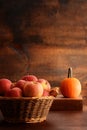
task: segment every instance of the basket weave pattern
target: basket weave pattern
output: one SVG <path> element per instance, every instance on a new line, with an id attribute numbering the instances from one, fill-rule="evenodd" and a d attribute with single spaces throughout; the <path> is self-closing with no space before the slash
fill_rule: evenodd
<path id="1" fill-rule="evenodd" d="M 27 97 L 19 98 L 14 98 L 0 97 L 0 108 L 3 114 L 5 121 L 10 122 L 16 123 L 20 122 L 31 123 L 41 122 L 45 120 L 46 120 L 46 118 L 48 114 L 50 108 L 53 101 L 53 97 L 49 96 L 50 97 L 34 98 L 25 98 Z"/>

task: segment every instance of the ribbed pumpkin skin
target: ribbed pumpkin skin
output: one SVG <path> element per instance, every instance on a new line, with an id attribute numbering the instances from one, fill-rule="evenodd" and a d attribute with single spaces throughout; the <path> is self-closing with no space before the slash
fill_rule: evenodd
<path id="1" fill-rule="evenodd" d="M 60 90 L 63 96 L 66 97 L 71 98 L 75 98 L 79 96 L 81 92 L 81 84 L 79 80 L 75 78 L 66 78 L 61 82 L 60 89 Z"/>

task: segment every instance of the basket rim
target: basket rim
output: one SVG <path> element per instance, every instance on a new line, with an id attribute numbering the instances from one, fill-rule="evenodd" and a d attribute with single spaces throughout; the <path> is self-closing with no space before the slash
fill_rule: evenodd
<path id="1" fill-rule="evenodd" d="M 8 97 L 0 96 L 0 100 L 29 100 L 33 99 L 34 100 L 47 99 L 54 99 L 56 97 L 52 96 L 48 96 L 36 97 Z"/>

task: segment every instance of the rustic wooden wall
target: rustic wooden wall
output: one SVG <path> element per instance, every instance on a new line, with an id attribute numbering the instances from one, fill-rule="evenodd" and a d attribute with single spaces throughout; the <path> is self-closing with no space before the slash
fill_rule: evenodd
<path id="1" fill-rule="evenodd" d="M 70 65 L 73 69 L 74 76 L 78 78 L 81 81 L 83 89 L 84 97 L 87 93 L 84 92 L 84 89 L 86 89 L 87 83 L 87 0 L 7 0 L 9 1 L 4 0 L 0 0 L 0 77 L 7 77 L 14 81 L 15 80 L 19 79 L 22 75 L 29 73 L 30 74 L 34 74 L 39 77 L 45 78 L 51 82 L 52 86 L 59 86 L 61 80 L 67 76 L 67 70 Z"/>

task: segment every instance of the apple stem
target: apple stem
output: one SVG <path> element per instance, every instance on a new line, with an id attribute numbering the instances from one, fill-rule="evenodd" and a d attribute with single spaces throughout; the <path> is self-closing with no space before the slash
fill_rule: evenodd
<path id="1" fill-rule="evenodd" d="M 68 78 L 72 78 L 72 68 L 71 66 L 68 70 Z"/>

